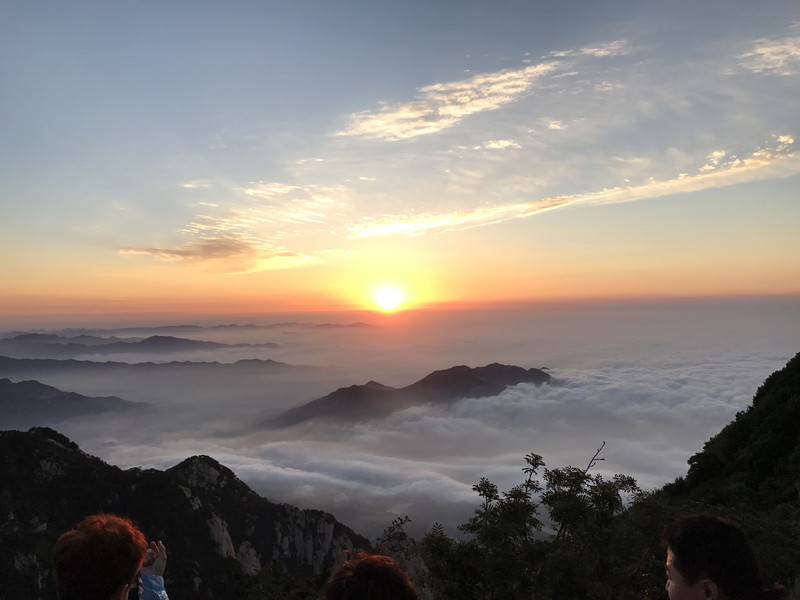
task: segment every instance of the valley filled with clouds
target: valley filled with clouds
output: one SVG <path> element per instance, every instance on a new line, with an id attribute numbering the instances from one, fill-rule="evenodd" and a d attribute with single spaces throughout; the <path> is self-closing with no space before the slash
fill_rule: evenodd
<path id="1" fill-rule="evenodd" d="M 175 344 L 176 352 L 84 357 L 69 360 L 6 358 L 0 360 L 0 377 L 16 382 L 31 380 L 88 396 L 112 396 L 147 404 L 122 412 L 87 414 L 47 423 L 73 439 L 86 451 L 120 467 L 169 467 L 194 454 L 210 454 L 257 491 L 271 500 L 325 510 L 366 535 L 375 536 L 397 516 L 410 515 L 409 530 L 418 536 L 439 520 L 450 532 L 468 517 L 478 500 L 471 488 L 484 475 L 506 490 L 520 481 L 524 454 L 541 453 L 548 467 L 584 466 L 597 448 L 606 443 L 599 472 L 632 474 L 643 488 L 655 488 L 685 473 L 687 459 L 749 403 L 760 383 L 796 353 L 800 330 L 796 298 L 584 305 L 544 305 L 481 311 L 417 311 L 388 316 L 357 314 L 319 317 L 312 321 L 263 321 L 247 326 L 177 328 L 168 332 L 140 326 L 139 330 L 51 330 L 65 343 L 77 343 L 78 335 L 128 339 L 128 343 L 166 333 L 180 340 L 215 342 L 217 346 Z M 520 383 L 494 396 L 406 406 L 380 419 L 336 419 L 320 417 L 281 428 L 263 428 L 263 421 L 341 388 L 373 381 L 399 389 L 435 371 L 458 365 L 474 367 L 495 363 L 547 369 L 553 380 L 548 384 Z M 22 332 L 4 332 L 0 343 L 7 351 Z"/>

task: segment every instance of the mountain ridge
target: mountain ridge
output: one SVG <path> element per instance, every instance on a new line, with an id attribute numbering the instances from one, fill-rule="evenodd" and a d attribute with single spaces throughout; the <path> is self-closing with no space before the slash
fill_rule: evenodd
<path id="1" fill-rule="evenodd" d="M 401 388 L 390 387 L 372 380 L 365 384 L 342 387 L 324 396 L 293 408 L 259 423 L 256 428 L 277 429 L 289 427 L 312 419 L 327 418 L 342 420 L 358 420 L 384 418 L 397 411 L 410 406 L 429 403 L 446 404 L 464 398 L 495 397 L 508 387 L 522 383 L 532 383 L 538 386 L 552 381 L 551 376 L 543 370 L 534 368 L 526 369 L 516 366 L 492 363 L 482 367 L 470 367 L 462 365 L 434 371 L 416 382 Z"/>
<path id="2" fill-rule="evenodd" d="M 85 355 L 107 355 L 120 354 L 190 352 L 242 348 L 278 348 L 279 344 L 268 342 L 253 344 L 230 344 L 157 334 L 142 338 L 121 338 L 114 336 L 107 338 L 91 335 L 83 335 L 68 337 L 55 334 L 25 333 L 6 339 L 0 339 L 0 352 L 20 358 L 73 358 Z"/>
<path id="3" fill-rule="evenodd" d="M 0 378 L 0 423 L 3 427 L 11 429 L 26 429 L 33 426 L 56 424 L 66 419 L 102 413 L 128 411 L 147 406 L 146 403 L 128 401 L 116 396 L 87 396 L 74 392 L 68 392 L 35 380 L 26 380 L 14 383 L 9 378 Z"/>
<path id="4" fill-rule="evenodd" d="M 237 578 L 256 575 L 265 567 L 309 577 L 324 577 L 343 550 L 370 549 L 370 542 L 326 512 L 273 503 L 255 493 L 228 468 L 209 456 L 192 456 L 165 470 L 131 468 L 124 471 L 82 451 L 75 443 L 53 429 L 39 427 L 24 431 L 0 431 L 0 471 L 4 474 L 0 497 L 0 509 L 5 518 L 0 523 L 0 579 L 8 598 L 55 598 L 50 570 L 52 546 L 57 536 L 88 514 L 102 511 L 123 514 L 134 519 L 151 539 L 165 539 L 173 552 L 166 578 L 168 589 L 178 597 L 211 598 L 234 598 Z"/>

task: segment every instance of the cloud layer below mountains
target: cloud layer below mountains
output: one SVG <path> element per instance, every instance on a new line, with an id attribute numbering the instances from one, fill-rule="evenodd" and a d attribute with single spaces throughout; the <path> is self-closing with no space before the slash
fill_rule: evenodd
<path id="1" fill-rule="evenodd" d="M 115 465 L 166 468 L 194 454 L 209 454 L 230 468 L 259 493 L 275 501 L 326 510 L 364 534 L 375 536 L 398 515 L 411 516 L 410 532 L 420 535 L 438 520 L 452 532 L 472 512 L 478 500 L 471 488 L 484 475 L 506 490 L 521 480 L 524 454 L 541 453 L 548 467 L 584 466 L 603 441 L 606 445 L 598 472 L 634 475 L 643 488 L 655 488 L 687 472 L 686 460 L 748 404 L 762 381 L 796 353 L 800 331 L 797 300 L 760 303 L 611 306 L 581 311 L 565 308 L 461 314 L 416 315 L 403 322 L 368 328 L 309 328 L 275 351 L 278 359 L 327 367 L 259 382 L 254 389 L 237 389 L 235 381 L 217 383 L 212 394 L 185 394 L 179 388 L 154 394 L 151 412 L 138 416 L 63 422 L 57 427 L 88 451 Z M 539 387 L 523 383 L 491 398 L 466 398 L 448 406 L 414 406 L 373 422 L 313 421 L 278 431 L 251 429 L 258 420 L 345 386 L 373 380 L 400 388 L 436 370 L 459 364 L 478 366 L 494 362 L 549 368 L 557 383 Z M 252 330 L 242 342 L 252 342 L 259 334 Z"/>

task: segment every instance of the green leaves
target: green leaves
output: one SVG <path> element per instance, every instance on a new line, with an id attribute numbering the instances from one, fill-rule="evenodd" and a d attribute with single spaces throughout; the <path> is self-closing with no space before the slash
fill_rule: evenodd
<path id="1" fill-rule="evenodd" d="M 477 600 L 527 598 L 576 597 L 603 586 L 595 572 L 613 517 L 624 509 L 624 496 L 639 494 L 635 479 L 624 475 L 616 475 L 609 479 L 588 472 L 599 462 L 602 445 L 584 469 L 569 466 L 555 469 L 544 469 L 543 457 L 533 453 L 525 455 L 524 481 L 503 493 L 485 476 L 472 488 L 482 500 L 472 517 L 457 529 L 471 537 L 460 541 L 449 538 L 438 524 L 422 541 L 422 549 L 431 570 L 432 582 L 438 598 L 473 599 Z M 554 532 L 547 536 L 541 535 L 547 520 Z M 544 485 L 537 477 L 543 468 Z"/>

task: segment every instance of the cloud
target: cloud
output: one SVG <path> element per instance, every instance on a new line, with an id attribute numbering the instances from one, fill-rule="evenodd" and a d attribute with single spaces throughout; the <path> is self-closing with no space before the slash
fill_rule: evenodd
<path id="1" fill-rule="evenodd" d="M 786 76 L 794 75 L 800 71 L 800 35 L 789 35 L 773 39 L 761 39 L 756 41 L 753 48 L 740 56 L 741 66 L 753 72 Z M 800 22 L 795 22 L 790 29 L 794 32 L 800 31 Z"/>
<path id="2" fill-rule="evenodd" d="M 553 51 L 546 56 L 561 58 L 586 57 L 603 58 L 630 54 L 632 50 L 630 46 L 626 40 L 616 40 L 597 45 L 564 51 Z"/>
<path id="3" fill-rule="evenodd" d="M 184 193 L 204 195 L 194 206 L 198 213 L 180 232 L 189 242 L 166 247 L 146 242 L 122 250 L 190 264 L 230 260 L 234 270 L 268 269 L 331 261 L 331 252 L 347 251 L 350 239 L 403 233 L 409 236 L 495 224 L 577 204 L 622 203 L 797 173 L 798 156 L 776 137 L 767 149 L 747 152 L 736 136 L 778 131 L 786 121 L 779 111 L 769 111 L 769 119 L 745 108 L 758 100 L 750 87 L 737 87 L 750 78 L 712 77 L 743 58 L 711 53 L 695 64 L 676 70 L 659 57 L 625 64 L 606 59 L 634 53 L 627 39 L 550 53 L 532 64 L 421 87 L 410 102 L 391 102 L 350 116 L 336 138 L 326 137 L 303 158 L 288 158 L 283 178 L 242 183 L 210 198 L 199 179 Z M 424 145 L 386 144 L 378 148 L 368 138 L 398 142 L 441 131 L 462 124 L 446 136 L 430 136 Z M 776 45 L 761 39 L 747 60 L 755 68 L 757 56 L 779 56 L 766 50 Z M 747 115 L 749 132 L 741 135 L 730 115 Z"/>
<path id="4" fill-rule="evenodd" d="M 211 260 L 238 258 L 250 258 L 255 256 L 256 250 L 243 240 L 231 237 L 222 237 L 218 238 L 211 238 L 185 244 L 177 248 L 143 248 L 129 247 L 118 250 L 122 254 L 149 254 L 167 260 L 178 260 L 190 262 L 199 262 Z"/>
<path id="5" fill-rule="evenodd" d="M 561 385 L 536 387 L 524 384 L 510 388 L 497 397 L 464 399 L 449 407 L 421 406 L 404 410 L 385 420 L 360 423 L 321 423 L 296 429 L 282 439 L 270 439 L 270 435 L 214 441 L 191 435 L 177 442 L 166 436 L 162 443 L 123 444 L 105 449 L 124 464 L 166 468 L 193 454 L 211 454 L 262 495 L 276 501 L 329 511 L 361 532 L 376 536 L 399 513 L 412 516 L 412 533 L 422 534 L 436 519 L 452 530 L 469 515 L 478 502 L 470 487 L 485 475 L 505 490 L 519 482 L 525 453 L 542 453 L 549 468 L 571 465 L 582 467 L 602 441 L 607 443 L 600 472 L 604 474 L 624 473 L 634 476 L 644 488 L 654 488 L 686 472 L 686 460 L 751 400 L 753 391 L 773 366 L 764 357 L 753 361 L 733 360 L 730 364 L 684 361 L 663 365 L 648 364 L 557 370 Z"/>
<path id="6" fill-rule="evenodd" d="M 89 452 L 123 468 L 135 466 L 165 468 L 198 453 L 212 455 L 262 495 L 274 501 L 326 510 L 364 534 L 376 535 L 397 515 L 411 515 L 413 533 L 425 533 L 436 519 L 452 530 L 474 510 L 478 500 L 470 487 L 485 475 L 505 490 L 519 482 L 525 453 L 541 453 L 548 467 L 584 466 L 596 448 L 606 440 L 602 474 L 624 473 L 635 477 L 644 488 L 656 487 L 686 472 L 686 460 L 748 404 L 758 386 L 796 351 L 800 324 L 774 315 L 796 313 L 797 299 L 789 302 L 710 302 L 597 306 L 585 311 L 575 306 L 443 315 L 437 312 L 410 320 L 399 338 L 384 328 L 340 328 L 294 327 L 280 360 L 340 366 L 330 371 L 307 370 L 291 375 L 249 374 L 207 385 L 187 380 L 178 370 L 168 379 L 74 377 L 71 385 L 56 379 L 57 387 L 94 395 L 112 394 L 154 403 L 147 427 L 140 427 L 141 415 L 83 418 L 59 424 L 58 428 Z M 477 366 L 496 361 L 529 367 L 547 364 L 561 384 L 548 386 L 518 385 L 492 398 L 466 398 L 447 406 L 416 406 L 377 421 L 308 423 L 288 430 L 239 434 L 261 411 L 300 404 L 340 387 L 373 379 L 395 386 L 407 385 L 435 369 L 460 364 Z M 254 341 L 264 334 L 250 328 L 202 331 L 214 341 Z"/>
<path id="7" fill-rule="evenodd" d="M 349 124 L 337 134 L 344 136 L 359 136 L 394 141 L 435 133 L 453 126 L 465 117 L 479 112 L 495 110 L 520 98 L 530 90 L 536 80 L 556 68 L 557 62 L 549 62 L 522 68 L 479 74 L 465 80 L 430 85 L 419 89 L 416 99 L 411 102 L 385 106 L 377 111 L 365 111 L 351 115 Z"/>
<path id="8" fill-rule="evenodd" d="M 290 185 L 277 182 L 262 182 L 252 184 L 252 187 L 242 188 L 242 191 L 248 195 L 266 198 L 272 198 L 277 195 L 284 195 L 296 192 L 302 192 L 305 190 L 300 186 Z"/>
<path id="9" fill-rule="evenodd" d="M 246 240 L 235 237 L 204 238 L 195 242 L 189 242 L 175 248 L 143 247 L 127 247 L 119 249 L 119 254 L 136 255 L 150 255 L 166 261 L 196 264 L 224 261 L 229 271 L 244 272 L 287 268 L 307 264 L 312 258 L 290 251 L 281 251 L 267 252 Z"/>
<path id="10" fill-rule="evenodd" d="M 668 180 L 652 180 L 640 185 L 610 188 L 594 192 L 545 198 L 530 202 L 472 209 L 439 214 L 392 215 L 353 224 L 349 227 L 350 234 L 356 237 L 364 237 L 397 234 L 420 235 L 429 231 L 459 230 L 494 224 L 513 219 L 529 217 L 543 212 L 576 204 L 617 204 L 712 188 L 719 188 L 746 182 L 778 177 L 786 177 L 800 173 L 800 153 L 794 151 L 794 139 L 789 135 L 775 136 L 773 146 L 759 149 L 746 158 L 740 159 L 733 156 L 727 161 L 722 160 L 728 154 L 721 150 L 709 156 L 709 161 L 695 175 L 683 174 Z"/>
<path id="11" fill-rule="evenodd" d="M 721 161 L 724 159 L 727 154 L 727 151 L 721 150 L 710 153 L 707 157 L 708 163 L 699 169 L 702 172 L 711 171 L 717 169 L 720 165 Z"/>
<path id="12" fill-rule="evenodd" d="M 352 514 L 359 524 L 388 522 L 387 506 L 402 506 L 423 529 L 435 518 L 453 528 L 478 503 L 470 487 L 485 475 L 507 490 L 521 479 L 522 457 L 529 452 L 542 453 L 549 468 L 569 465 L 584 466 L 596 447 L 607 441 L 603 474 L 624 473 L 635 476 L 643 487 L 652 488 L 686 472 L 686 460 L 709 438 L 749 403 L 757 384 L 771 369 L 763 359 L 757 363 L 737 362 L 724 367 L 710 362 L 562 370 L 557 373 L 564 385 L 538 387 L 522 384 L 492 398 L 464 399 L 449 407 L 419 406 L 397 413 L 385 421 L 354 424 L 324 425 L 295 431 L 296 440 L 262 444 L 258 451 L 259 466 L 244 466 L 243 477 L 259 490 L 311 506 L 320 506 L 337 514 Z M 459 507 L 450 515 L 442 506 Z"/>
<path id="13" fill-rule="evenodd" d="M 211 187 L 211 182 L 208 180 L 197 180 L 188 182 L 181 185 L 181 187 L 188 189 L 198 189 L 207 188 Z"/>
<path id="14" fill-rule="evenodd" d="M 501 149 L 505 149 L 510 148 L 515 149 L 519 149 L 521 148 L 520 144 L 512 140 L 503 139 L 501 140 L 492 140 L 479 145 L 472 148 L 473 150 L 490 149 L 488 150 Z"/>
<path id="15" fill-rule="evenodd" d="M 303 266 L 319 260 L 330 248 L 318 247 L 302 249 L 310 237 L 316 241 L 329 236 L 340 220 L 343 224 L 348 211 L 345 188 L 330 186 L 299 186 L 276 182 L 260 181 L 232 190 L 241 201 L 222 203 L 198 203 L 209 211 L 199 215 L 180 232 L 195 239 L 176 247 L 127 247 L 119 249 L 120 254 L 146 254 L 165 260 L 196 264 L 215 261 L 231 261 L 231 271 L 269 270 Z"/>

